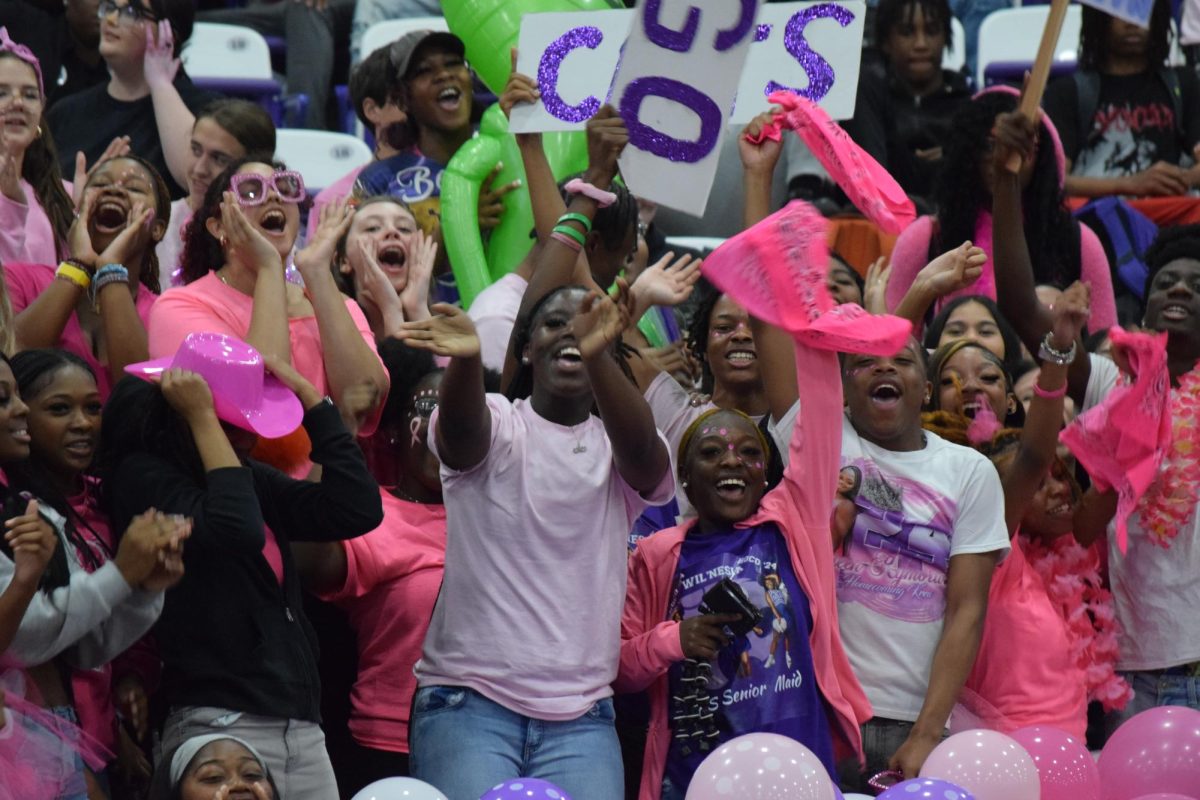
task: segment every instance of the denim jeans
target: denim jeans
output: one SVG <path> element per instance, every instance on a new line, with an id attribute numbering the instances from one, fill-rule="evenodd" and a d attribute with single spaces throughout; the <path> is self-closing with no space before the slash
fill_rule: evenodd
<path id="1" fill-rule="evenodd" d="M 1183 674 L 1174 674 L 1167 671 L 1157 670 L 1155 671 L 1140 671 L 1120 673 L 1129 683 L 1134 692 L 1134 696 L 1125 709 L 1109 714 L 1105 722 L 1106 738 L 1112 734 L 1119 726 L 1136 714 L 1154 707 L 1170 705 L 1186 706 L 1200 711 L 1200 678 Z"/>
<path id="2" fill-rule="evenodd" d="M 905 743 L 915 723 L 876 717 L 866 722 L 861 728 L 866 765 L 865 771 L 861 770 L 856 759 L 851 759 L 839 764 L 839 781 L 843 790 L 867 793 L 872 791 L 867 781 L 879 773 L 887 770 L 890 757 Z"/>
<path id="3" fill-rule="evenodd" d="M 579 718 L 563 722 L 533 719 L 512 711 L 465 687 L 432 686 L 419 689 L 413 702 L 410 735 L 412 776 L 435 786 L 451 800 L 477 800 L 487 790 L 508 779 L 519 777 L 541 778 L 560 787 L 575 800 L 613 800 L 624 795 L 623 772 L 611 698 L 600 701 Z"/>

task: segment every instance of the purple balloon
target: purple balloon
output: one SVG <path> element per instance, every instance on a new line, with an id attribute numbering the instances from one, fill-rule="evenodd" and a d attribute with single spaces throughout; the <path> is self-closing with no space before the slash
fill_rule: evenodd
<path id="1" fill-rule="evenodd" d="M 1101 800 L 1100 774 L 1094 759 L 1084 744 L 1062 730 L 1048 726 L 1029 726 L 1008 734 L 1030 754 L 1036 764 L 1041 790 L 1041 800 Z"/>
<path id="2" fill-rule="evenodd" d="M 1161 706 L 1139 713 L 1120 726 L 1105 745 L 1098 763 L 1105 800 L 1136 800 L 1148 794 L 1180 794 L 1186 797 L 1194 796 L 1200 784 L 1200 711 L 1180 706 Z"/>
<path id="3" fill-rule="evenodd" d="M 534 778 L 516 778 L 502 782 L 485 793 L 479 800 L 571 800 L 570 796 L 563 790 L 550 782 Z"/>
<path id="4" fill-rule="evenodd" d="M 975 796 L 961 787 L 944 780 L 932 778 L 917 778 L 904 781 L 888 788 L 883 794 L 879 796 L 877 800 L 975 800 Z"/>

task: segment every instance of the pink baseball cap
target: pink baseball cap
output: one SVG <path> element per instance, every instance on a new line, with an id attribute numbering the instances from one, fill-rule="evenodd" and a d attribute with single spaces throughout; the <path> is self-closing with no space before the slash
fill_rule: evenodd
<path id="1" fill-rule="evenodd" d="M 207 382 L 213 395 L 215 408 L 218 418 L 267 438 L 279 438 L 290 434 L 300 426 L 305 411 L 295 393 L 267 371 L 260 353 L 252 346 L 236 338 L 223 334 L 200 332 L 187 335 L 174 356 L 130 365 L 125 368 L 126 373 L 148 381 L 158 381 L 165 370 L 176 368 L 197 373 Z"/>

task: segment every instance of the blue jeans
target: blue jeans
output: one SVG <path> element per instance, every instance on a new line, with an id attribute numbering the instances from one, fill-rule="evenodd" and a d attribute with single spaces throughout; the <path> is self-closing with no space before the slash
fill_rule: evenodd
<path id="1" fill-rule="evenodd" d="M 433 686 L 419 689 L 413 702 L 410 729 L 410 764 L 412 777 L 431 783 L 451 800 L 476 800 L 489 789 L 506 780 L 518 777 L 531 777 L 546 780 L 565 790 L 575 800 L 613 800 L 624 795 L 623 770 L 611 699 L 600 700 L 578 719 L 560 722 L 532 719 L 510 710 L 465 687 Z"/>
<path id="2" fill-rule="evenodd" d="M 1106 738 L 1112 734 L 1120 725 L 1140 712 L 1159 706 L 1175 705 L 1200 710 L 1200 678 L 1183 674 L 1176 674 L 1169 671 L 1156 670 L 1127 672 L 1120 673 L 1129 683 L 1134 692 L 1134 696 L 1125 709 L 1110 713 L 1105 720 Z"/>

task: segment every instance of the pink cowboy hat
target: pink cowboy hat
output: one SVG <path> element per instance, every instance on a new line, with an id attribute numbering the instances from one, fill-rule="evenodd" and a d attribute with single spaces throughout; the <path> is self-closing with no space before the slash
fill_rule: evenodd
<path id="1" fill-rule="evenodd" d="M 153 360 L 127 366 L 125 372 L 147 381 L 158 381 L 165 370 L 175 368 L 195 372 L 207 382 L 213 395 L 215 408 L 218 418 L 267 438 L 279 438 L 294 432 L 301 423 L 304 411 L 297 395 L 266 371 L 264 362 L 259 352 L 247 343 L 227 335 L 212 333 L 192 333 L 187 336 L 173 357 Z"/>

